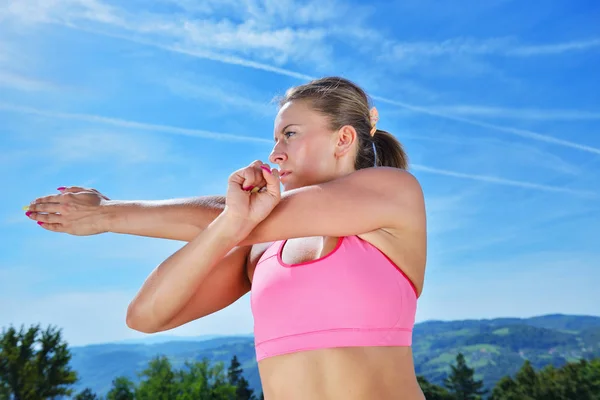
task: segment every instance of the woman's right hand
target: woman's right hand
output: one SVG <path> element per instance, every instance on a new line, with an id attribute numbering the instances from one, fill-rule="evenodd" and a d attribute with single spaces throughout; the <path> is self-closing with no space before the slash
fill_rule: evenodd
<path id="1" fill-rule="evenodd" d="M 37 221 L 42 228 L 52 231 L 66 233 L 78 236 L 87 236 L 107 232 L 106 216 L 102 213 L 103 208 L 110 199 L 93 188 L 72 187 L 60 188 L 60 194 L 41 197 L 36 199 L 30 204 L 26 214 L 28 218 Z"/>

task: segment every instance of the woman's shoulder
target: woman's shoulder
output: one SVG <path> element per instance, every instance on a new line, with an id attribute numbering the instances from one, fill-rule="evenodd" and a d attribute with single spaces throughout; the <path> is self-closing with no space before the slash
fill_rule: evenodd
<path id="1" fill-rule="evenodd" d="M 380 202 L 388 203 L 394 203 L 401 206 L 403 209 L 415 207 L 422 208 L 424 201 L 424 196 L 422 186 L 416 177 L 409 171 L 397 168 L 389 167 L 372 167 L 358 170 L 349 175 L 347 180 L 344 184 L 354 187 L 357 190 L 369 190 L 378 197 Z"/>
<path id="2" fill-rule="evenodd" d="M 373 184 L 382 185 L 392 190 L 397 190 L 400 186 L 404 190 L 412 190 L 421 191 L 421 186 L 417 178 L 412 173 L 407 170 L 391 167 L 371 167 L 358 170 L 352 173 L 350 176 L 352 180 L 361 181 L 366 183 L 370 182 Z"/>

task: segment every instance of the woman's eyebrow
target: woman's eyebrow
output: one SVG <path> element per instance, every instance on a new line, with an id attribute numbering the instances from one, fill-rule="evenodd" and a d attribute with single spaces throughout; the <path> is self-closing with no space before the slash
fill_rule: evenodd
<path id="1" fill-rule="evenodd" d="M 292 123 L 285 126 L 285 127 L 280 130 L 280 133 L 286 132 L 284 131 L 291 126 L 300 126 L 301 124 Z M 276 140 L 276 136 L 278 135 L 275 135 L 274 138 L 275 142 Z"/>

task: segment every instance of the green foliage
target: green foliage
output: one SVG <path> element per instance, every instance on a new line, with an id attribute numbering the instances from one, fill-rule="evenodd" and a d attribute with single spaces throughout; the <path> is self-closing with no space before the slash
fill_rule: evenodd
<path id="1" fill-rule="evenodd" d="M 587 359 L 583 358 L 557 366 L 550 362 L 539 368 L 534 361 L 512 358 L 511 362 L 497 363 L 496 367 L 507 371 L 517 365 L 513 372 L 499 376 L 493 385 L 485 386 L 480 373 L 488 367 L 478 355 L 498 354 L 498 348 L 489 345 L 480 344 L 464 347 L 470 351 L 468 361 L 463 352 L 459 352 L 455 357 L 445 353 L 429 360 L 441 365 L 445 363 L 449 372 L 442 374 L 437 378 L 441 385 L 419 374 L 417 380 L 427 400 L 482 400 L 487 392 L 487 400 L 600 400 L 600 358 Z M 77 381 L 77 375 L 69 366 L 71 355 L 59 332 L 51 327 L 42 332 L 39 326 L 34 326 L 26 330 L 22 327 L 19 332 L 12 327 L 2 332 L 0 339 L 0 400 L 36 400 L 68 397 L 77 400 L 101 400 L 91 387 L 85 387 L 75 396 L 73 387 Z M 237 355 L 231 356 L 227 369 L 223 361 L 210 362 L 208 358 L 192 362 L 161 355 L 153 357 L 138 374 L 139 379 L 137 383 L 125 376 L 119 376 L 112 380 L 112 385 L 106 396 L 105 400 L 143 400 L 147 399 L 190 400 L 264 400 L 264 394 L 251 388 Z M 478 330 L 480 337 L 491 334 L 506 337 L 516 332 L 535 333 L 537 338 L 555 343 L 559 335 L 548 335 L 544 327 L 537 327 L 533 330 L 503 326 L 497 323 L 491 331 L 486 328 Z M 585 346 L 598 348 L 598 327 L 585 326 L 586 338 Z M 550 323 L 573 328 L 573 322 L 562 317 L 549 320 L 536 320 L 541 325 Z M 468 329 L 462 329 L 454 334 L 455 340 L 463 340 L 467 335 Z M 243 355 L 247 346 L 240 345 Z M 223 352 L 222 359 L 226 359 L 227 352 Z M 119 355 L 132 354 L 120 351 Z M 245 366 L 252 365 L 245 361 Z"/>
<path id="2" fill-rule="evenodd" d="M 468 367 L 464 355 L 460 352 L 456 358 L 456 365 L 451 365 L 451 374 L 445 379 L 444 384 L 454 399 L 459 400 L 480 400 L 482 395 L 487 392 L 483 389 L 483 382 L 479 380 L 474 380 L 474 369 Z"/>
<path id="3" fill-rule="evenodd" d="M 108 392 L 107 396 L 107 400 L 135 400 L 135 384 L 131 380 L 126 377 L 118 377 L 112 381 L 112 389 Z"/>
<path id="4" fill-rule="evenodd" d="M 243 370 L 238 360 L 236 354 L 232 358 L 230 365 L 228 369 L 228 374 L 229 384 L 230 384 L 236 387 L 236 400 L 256 400 L 254 395 L 254 391 L 250 388 L 249 383 L 243 376 Z"/>
<path id="5" fill-rule="evenodd" d="M 151 360 L 148 367 L 140 373 L 141 380 L 135 391 L 135 400 L 190 400 L 194 399 L 203 400 L 235 400 L 236 387 L 228 383 L 223 364 L 217 363 L 211 366 L 207 360 L 192 363 L 186 361 L 184 368 L 177 370 L 173 368 L 168 358 L 164 356 L 159 356 Z"/>
<path id="6" fill-rule="evenodd" d="M 506 375 L 494 388 L 489 400 L 559 400 L 566 399 L 589 400 L 600 400 L 600 359 L 595 359 L 590 362 L 586 360 L 581 360 L 577 362 L 569 363 L 559 369 L 549 365 L 536 373 L 528 361 L 525 362 L 514 378 Z"/>
<path id="7" fill-rule="evenodd" d="M 71 354 L 62 338 L 61 331 L 53 327 L 49 327 L 43 332 L 38 324 L 26 330 L 23 326 L 18 331 L 12 326 L 0 333 L 0 399 L 7 399 L 11 398 L 33 400 L 53 398 L 59 396 L 72 395 L 73 390 L 69 387 L 79 380 L 76 373 L 70 369 Z"/>
<path id="8" fill-rule="evenodd" d="M 444 388 L 434 384 L 428 382 L 426 378 L 422 376 L 418 376 L 417 380 L 426 399 L 429 400 L 453 400 L 453 398 L 449 392 Z"/>
<path id="9" fill-rule="evenodd" d="M 74 400 L 100 400 L 100 398 L 89 388 L 87 388 L 77 394 L 74 398 Z"/>
<path id="10" fill-rule="evenodd" d="M 569 363 L 560 368 L 549 365 L 537 372 L 529 361 L 525 361 L 514 377 L 504 376 L 493 388 L 487 400 L 600 400 L 600 358 L 589 361 L 585 360 Z M 456 357 L 456 365 L 452 365 L 452 373 L 446 378 L 446 384 L 449 390 L 429 382 L 422 376 L 418 376 L 418 381 L 427 400 L 457 400 L 482 398 L 481 382 L 474 380 L 474 370 L 468 367 L 462 353 Z"/>

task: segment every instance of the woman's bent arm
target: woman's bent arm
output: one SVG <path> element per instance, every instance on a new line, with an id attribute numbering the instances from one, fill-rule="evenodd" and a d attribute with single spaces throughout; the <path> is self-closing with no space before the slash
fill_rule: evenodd
<path id="1" fill-rule="evenodd" d="M 129 306 L 127 313 L 127 324 L 130 328 L 147 333 L 157 332 L 173 325 L 173 321 L 192 300 L 208 276 L 215 272 L 215 268 L 219 263 L 238 243 L 247 234 L 241 232 L 235 221 L 229 221 L 227 214 L 220 214 L 206 229 L 202 231 L 192 240 L 158 266 L 147 279 L 138 293 Z M 244 279 L 244 275 L 238 275 L 239 279 Z M 232 286 L 238 284 L 232 281 Z"/>

